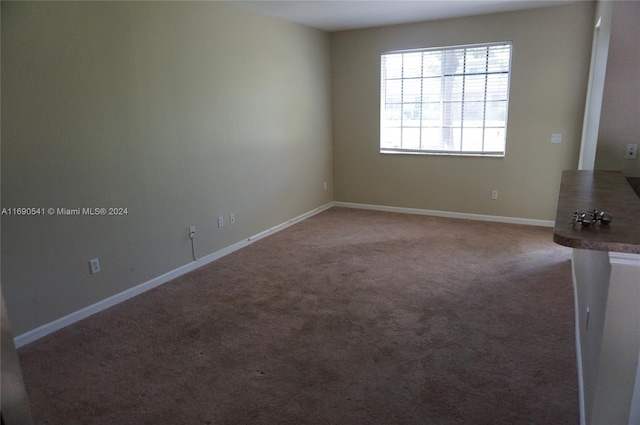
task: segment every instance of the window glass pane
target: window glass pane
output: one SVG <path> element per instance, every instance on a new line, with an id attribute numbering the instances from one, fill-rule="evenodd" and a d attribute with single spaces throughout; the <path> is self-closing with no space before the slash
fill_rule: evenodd
<path id="1" fill-rule="evenodd" d="M 462 119 L 462 102 L 443 102 L 442 113 L 442 125 L 447 126 L 460 126 Z"/>
<path id="2" fill-rule="evenodd" d="M 492 46 L 489 50 L 488 72 L 509 72 L 510 54 L 510 46 Z"/>
<path id="3" fill-rule="evenodd" d="M 388 149 L 397 149 L 401 148 L 400 144 L 401 136 L 401 128 L 381 128 L 381 148 Z"/>
<path id="4" fill-rule="evenodd" d="M 474 75 L 466 76 L 464 80 L 465 100 L 484 100 L 485 90 L 485 75 L 484 74 L 480 75 Z"/>
<path id="5" fill-rule="evenodd" d="M 440 77 L 442 73 L 442 69 L 441 64 L 442 54 L 438 51 L 423 52 L 423 76 L 428 77 Z"/>
<path id="6" fill-rule="evenodd" d="M 505 146 L 505 132 L 504 128 L 486 128 L 484 136 L 485 150 L 492 151 L 503 151 Z"/>
<path id="7" fill-rule="evenodd" d="M 461 147 L 461 137 L 462 129 L 458 127 L 451 128 L 451 132 L 453 137 L 453 146 L 450 150 L 460 151 Z"/>
<path id="8" fill-rule="evenodd" d="M 508 92 L 508 76 L 505 74 L 491 74 L 487 76 L 487 100 L 506 100 Z"/>
<path id="9" fill-rule="evenodd" d="M 462 151 L 482 151 L 483 133 L 482 128 L 463 128 L 462 133 Z"/>
<path id="10" fill-rule="evenodd" d="M 422 148 L 428 150 L 441 149 L 442 145 L 441 138 L 441 130 L 440 125 L 436 127 L 423 127 L 421 131 L 421 136 Z"/>
<path id="11" fill-rule="evenodd" d="M 486 102 L 486 126 L 495 127 L 504 127 L 506 123 L 506 101 L 500 101 L 496 102 Z"/>
<path id="12" fill-rule="evenodd" d="M 394 54 L 390 55 L 386 55 L 383 63 L 383 67 L 385 71 L 385 75 L 386 79 L 398 78 L 402 78 L 402 54 Z"/>
<path id="13" fill-rule="evenodd" d="M 433 78 L 423 78 L 423 95 L 422 100 L 428 102 L 439 102 L 441 98 L 442 86 L 442 82 L 441 78 Z"/>
<path id="14" fill-rule="evenodd" d="M 422 106 L 422 127 L 436 126 L 440 127 L 442 116 L 442 108 L 441 103 L 424 103 Z"/>
<path id="15" fill-rule="evenodd" d="M 462 95 L 463 81 L 462 76 L 451 76 L 443 78 L 442 87 L 442 96 L 444 100 L 451 100 L 462 101 Z"/>
<path id="16" fill-rule="evenodd" d="M 405 127 L 402 131 L 402 148 L 405 149 L 416 149 L 414 150 L 420 149 L 420 128 L 409 128 Z"/>
<path id="17" fill-rule="evenodd" d="M 461 129 L 459 127 L 441 126 L 441 138 L 440 145 L 437 149 L 446 150 L 459 150 Z"/>
<path id="18" fill-rule="evenodd" d="M 403 91 L 404 95 L 403 102 L 421 102 L 421 79 L 404 79 L 404 84 Z"/>
<path id="19" fill-rule="evenodd" d="M 404 62 L 403 63 L 403 78 L 415 78 L 421 76 L 422 62 L 422 52 L 417 52 L 413 53 L 407 53 L 403 55 Z"/>
<path id="20" fill-rule="evenodd" d="M 385 94 L 387 103 L 398 103 L 402 102 L 402 80 L 391 80 L 387 81 Z"/>
<path id="21" fill-rule="evenodd" d="M 484 73 L 486 70 L 486 65 L 487 47 L 481 47 L 475 48 L 467 49 L 465 60 L 465 73 Z"/>
<path id="22" fill-rule="evenodd" d="M 402 106 L 401 104 L 387 104 L 384 113 L 383 119 L 385 122 L 385 126 L 400 126 L 401 122 L 400 123 Z"/>
<path id="23" fill-rule="evenodd" d="M 421 118 L 421 103 L 405 103 L 403 106 L 403 125 L 408 126 L 419 126 Z"/>
<path id="24" fill-rule="evenodd" d="M 464 50 L 457 49 L 453 50 L 444 50 L 442 53 L 442 73 L 446 76 L 457 74 L 458 72 L 462 73 L 463 71 L 461 68 L 459 72 L 459 68 L 464 58 Z"/>
<path id="25" fill-rule="evenodd" d="M 484 123 L 484 102 L 478 101 L 473 102 L 464 102 L 463 120 L 462 127 L 483 127 Z"/>

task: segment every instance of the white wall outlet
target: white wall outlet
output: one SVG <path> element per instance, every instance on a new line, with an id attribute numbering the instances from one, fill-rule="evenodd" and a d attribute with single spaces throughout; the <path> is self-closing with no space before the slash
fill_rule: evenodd
<path id="1" fill-rule="evenodd" d="M 493 200 L 497 200 L 498 198 L 498 191 L 496 190 L 492 190 L 491 195 L 491 199 Z"/>
<path id="2" fill-rule="evenodd" d="M 562 134 L 552 134 L 550 140 L 552 144 L 558 144 L 562 142 Z"/>
<path id="3" fill-rule="evenodd" d="M 229 216 L 229 223 L 231 224 L 235 223 L 235 215 L 234 213 L 230 213 Z"/>
<path id="4" fill-rule="evenodd" d="M 219 216 L 218 219 L 218 227 L 221 228 L 224 226 L 224 218 L 223 216 Z"/>
<path id="5" fill-rule="evenodd" d="M 326 180 L 323 184 L 323 189 L 326 191 L 328 187 Z"/>
<path id="6" fill-rule="evenodd" d="M 639 144 L 627 144 L 625 150 L 624 158 L 627 159 L 634 159 L 637 157 L 638 145 Z"/>
<path id="7" fill-rule="evenodd" d="M 196 233 L 196 227 L 194 226 L 190 226 L 189 229 L 189 238 L 192 239 L 195 237 Z"/>
<path id="8" fill-rule="evenodd" d="M 94 274 L 100 272 L 100 267 L 99 260 L 98 258 L 94 258 L 89 261 L 90 269 L 91 274 Z"/>

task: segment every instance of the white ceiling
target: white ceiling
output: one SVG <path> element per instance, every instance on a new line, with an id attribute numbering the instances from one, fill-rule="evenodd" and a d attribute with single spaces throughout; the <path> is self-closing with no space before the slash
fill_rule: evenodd
<path id="1" fill-rule="evenodd" d="M 311 0 L 281 1 L 264 0 L 260 1 L 228 0 L 229 3 L 263 14 L 328 31 L 335 31 L 404 23 L 509 11 L 565 4 L 583 0 L 413 0 Z"/>

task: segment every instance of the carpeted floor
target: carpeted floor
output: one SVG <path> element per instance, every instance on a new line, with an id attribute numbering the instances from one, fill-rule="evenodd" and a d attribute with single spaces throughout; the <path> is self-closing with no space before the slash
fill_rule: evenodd
<path id="1" fill-rule="evenodd" d="M 538 424 L 579 424 L 570 258 L 570 250 L 552 243 L 552 229 L 338 208 L 333 208 L 193 272 L 18 350 L 33 411 L 39 424 Z"/>

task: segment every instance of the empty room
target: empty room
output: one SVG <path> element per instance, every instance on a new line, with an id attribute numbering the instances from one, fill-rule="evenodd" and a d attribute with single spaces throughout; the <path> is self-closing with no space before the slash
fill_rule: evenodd
<path id="1" fill-rule="evenodd" d="M 640 1 L 166 1 L 72 2 L 1 1 L 1 162 L 2 424 L 579 424 L 640 425 L 640 233 L 635 223 L 640 211 L 640 160 L 636 159 L 640 130 Z"/>

